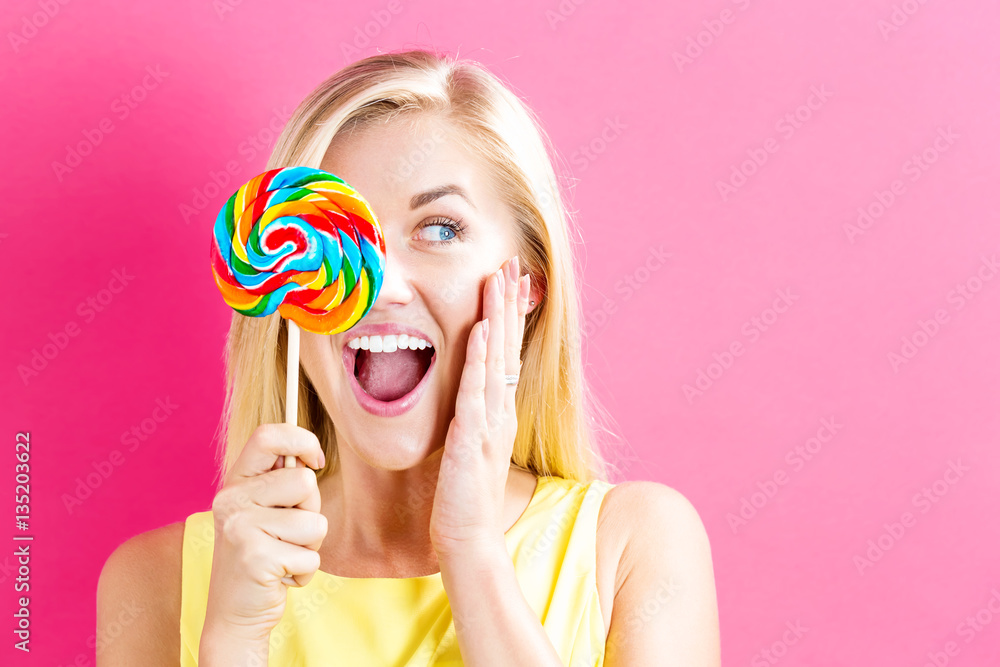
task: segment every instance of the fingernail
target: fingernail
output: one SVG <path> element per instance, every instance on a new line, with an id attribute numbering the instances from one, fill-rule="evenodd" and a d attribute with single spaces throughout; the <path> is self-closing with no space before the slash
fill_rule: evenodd
<path id="1" fill-rule="evenodd" d="M 510 281 L 512 286 L 516 285 L 516 284 L 520 277 L 519 264 L 519 258 L 516 254 L 512 260 L 510 267 Z"/>
<path id="2" fill-rule="evenodd" d="M 529 292 L 529 286 L 530 276 L 527 274 L 521 278 L 519 282 L 519 297 L 522 301 L 527 299 Z"/>
<path id="3" fill-rule="evenodd" d="M 482 340 L 484 343 L 487 341 L 489 325 L 489 320 L 487 318 L 482 321 L 481 334 L 482 332 Z"/>
<path id="4" fill-rule="evenodd" d="M 503 272 L 503 269 L 497 271 L 497 275 L 498 287 L 500 295 L 504 297 L 505 291 L 504 285 L 505 283 Z"/>

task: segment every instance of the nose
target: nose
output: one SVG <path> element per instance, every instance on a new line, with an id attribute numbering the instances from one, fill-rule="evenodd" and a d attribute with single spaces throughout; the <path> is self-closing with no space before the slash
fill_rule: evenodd
<path id="1" fill-rule="evenodd" d="M 378 295 L 372 307 L 373 311 L 382 310 L 396 306 L 408 304 L 414 297 L 413 291 L 410 281 L 410 273 L 409 268 L 401 258 L 401 254 L 394 251 L 387 242 L 386 247 L 382 284 Z"/>

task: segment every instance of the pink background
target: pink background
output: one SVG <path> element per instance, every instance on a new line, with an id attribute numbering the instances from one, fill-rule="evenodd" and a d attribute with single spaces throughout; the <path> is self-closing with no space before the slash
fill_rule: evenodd
<path id="1" fill-rule="evenodd" d="M 93 664 L 94 590 L 104 558 L 125 538 L 208 507 L 212 497 L 213 437 L 223 399 L 221 354 L 229 313 L 212 283 L 207 258 L 211 222 L 219 201 L 211 179 L 234 161 L 236 174 L 224 194 L 261 171 L 283 117 L 320 81 L 355 58 L 408 46 L 432 46 L 479 60 L 507 80 L 539 114 L 562 154 L 582 237 L 588 374 L 623 436 L 611 456 L 627 479 L 653 479 L 681 490 L 700 511 L 713 543 L 725 664 L 770 665 L 763 649 L 787 664 L 927 664 L 986 665 L 1000 659 L 1000 588 L 1000 540 L 994 502 L 1000 469 L 1000 278 L 988 264 L 1000 254 L 997 6 L 987 2 L 850 1 L 661 3 L 585 2 L 412 2 L 314 3 L 299 8 L 274 2 L 88 3 L 29 0 L 3 4 L 4 202 L 0 247 L 8 280 L 0 401 L 9 453 L 17 431 L 31 431 L 33 653 L 26 658 L 4 641 L 5 658 L 48 665 Z M 69 513 L 63 501 L 89 473 L 110 466 L 111 474 Z M 0 557 L 5 628 L 13 624 L 11 555 Z M 53 169 L 74 145 L 97 144 L 68 172 Z M 53 340 L 44 370 L 25 379 L 17 371 Z M 860 206 L 879 214 L 879 196 L 887 205 L 862 234 L 850 234 Z M 7 454 L 2 508 L 13 513 L 13 455 Z M 736 169 L 747 176 L 724 197 L 718 188 Z M 162 424 L 152 420 L 158 399 L 176 405 Z M 105 292 L 120 269 L 133 276 L 119 293 Z M 867 567 L 869 540 L 889 549 Z M 915 346 L 895 369 L 888 355 L 904 353 L 904 336 Z M 149 432 L 142 441 L 121 438 L 144 423 Z M 783 289 L 793 305 L 769 311 Z M 703 394 L 687 397 L 703 370 Z M 655 248 L 671 256 L 646 264 Z M 808 461 L 794 451 L 812 445 Z"/>

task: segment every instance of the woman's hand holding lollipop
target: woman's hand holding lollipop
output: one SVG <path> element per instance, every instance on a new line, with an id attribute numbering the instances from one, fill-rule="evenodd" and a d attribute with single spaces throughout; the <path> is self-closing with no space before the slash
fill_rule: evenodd
<path id="1" fill-rule="evenodd" d="M 320 511 L 321 501 L 314 469 L 321 469 L 325 463 L 324 453 L 316 436 L 306 429 L 288 424 L 265 424 L 255 430 L 213 501 L 212 507 L 215 529 L 213 560 L 200 655 L 201 660 L 224 657 L 227 664 L 248 664 L 233 658 L 263 655 L 266 661 L 269 634 L 284 613 L 288 585 L 305 586 L 320 566 L 319 550 L 328 530 L 326 517 Z M 300 458 L 308 467 L 283 467 L 284 456 Z"/>

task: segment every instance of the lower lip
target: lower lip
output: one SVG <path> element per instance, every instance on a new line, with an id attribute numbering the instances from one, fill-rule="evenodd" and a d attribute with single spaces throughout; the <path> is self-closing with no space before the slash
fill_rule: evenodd
<path id="1" fill-rule="evenodd" d="M 355 367 L 355 359 L 357 351 L 345 345 L 342 358 L 351 388 L 358 402 L 365 410 L 374 415 L 382 417 L 392 417 L 400 415 L 412 409 L 420 399 L 425 391 L 437 356 L 436 349 L 426 372 L 416 386 L 407 394 L 395 400 L 387 402 L 377 400 L 361 388 L 354 373 Z"/>

